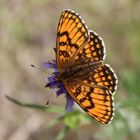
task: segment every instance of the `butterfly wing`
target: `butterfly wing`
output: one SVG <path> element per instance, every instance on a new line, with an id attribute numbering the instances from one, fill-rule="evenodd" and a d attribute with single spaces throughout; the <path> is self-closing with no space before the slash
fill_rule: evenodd
<path id="1" fill-rule="evenodd" d="M 111 67 L 107 64 L 104 64 L 97 68 L 86 76 L 82 78 L 81 76 L 80 79 L 80 80 L 84 81 L 84 83 L 92 84 L 95 85 L 105 87 L 110 90 L 111 94 L 114 94 L 117 88 L 117 81 L 118 83 L 117 77 L 115 73 Z"/>
<path id="2" fill-rule="evenodd" d="M 114 113 L 114 107 L 113 98 L 111 93 L 106 87 L 96 86 L 89 84 L 79 83 L 75 84 L 77 83 L 69 85 L 65 84 L 67 90 L 71 96 L 80 107 L 88 114 L 92 117 L 99 122 L 103 124 L 109 124 L 111 121 L 113 117 Z"/>
<path id="3" fill-rule="evenodd" d="M 78 64 L 84 63 L 101 61 L 105 59 L 105 46 L 103 41 L 96 33 L 91 30 L 88 32 L 90 32 L 90 36 L 88 41 L 84 47 L 78 52 L 75 58 L 76 64 L 75 62 L 76 66 Z"/>
<path id="4" fill-rule="evenodd" d="M 83 46 L 87 43 L 89 35 L 89 33 L 87 27 L 84 22 L 78 14 L 71 10 L 66 10 L 64 11 L 63 11 L 61 16 L 60 19 L 57 32 L 56 49 L 56 58 L 58 67 L 60 71 L 67 68 L 72 62 L 73 57 L 81 48 Z"/>
<path id="5" fill-rule="evenodd" d="M 67 90 L 71 96 L 82 109 L 87 113 L 98 121 L 103 124 L 109 124 L 113 118 L 114 112 L 113 93 L 115 92 L 117 83 L 117 78 L 115 74 L 111 68 L 108 65 L 104 64 L 106 65 L 101 65 L 101 66 L 90 73 L 86 76 L 81 77 L 80 76 L 78 80 L 76 79 L 69 83 L 65 83 L 65 86 Z"/>

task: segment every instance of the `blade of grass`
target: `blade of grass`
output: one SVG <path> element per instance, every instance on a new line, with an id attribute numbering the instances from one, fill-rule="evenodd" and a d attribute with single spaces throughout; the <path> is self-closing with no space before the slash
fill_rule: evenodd
<path id="1" fill-rule="evenodd" d="M 64 113 L 64 109 L 62 107 L 56 106 L 51 106 L 38 104 L 30 103 L 25 103 L 11 97 L 7 95 L 5 95 L 6 99 L 7 99 L 13 103 L 19 106 L 24 107 L 35 109 L 43 111 L 53 112 L 58 113 Z"/>
<path id="2" fill-rule="evenodd" d="M 65 140 L 65 137 L 70 128 L 67 126 L 65 126 L 59 133 L 56 138 L 56 140 Z"/>

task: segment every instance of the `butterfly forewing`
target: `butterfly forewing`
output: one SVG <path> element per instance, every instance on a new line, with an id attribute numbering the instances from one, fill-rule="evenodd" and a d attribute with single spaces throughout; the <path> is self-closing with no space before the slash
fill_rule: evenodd
<path id="1" fill-rule="evenodd" d="M 81 47 L 85 45 L 88 40 L 89 34 L 87 27 L 84 22 L 78 14 L 73 11 L 69 10 L 64 10 L 66 11 L 63 11 L 61 16 L 60 19 L 58 27 L 57 36 L 56 48 L 57 56 L 57 64 L 59 69 L 62 70 L 66 68 L 71 64 L 72 66 L 72 59 L 75 54 L 79 51 Z"/>

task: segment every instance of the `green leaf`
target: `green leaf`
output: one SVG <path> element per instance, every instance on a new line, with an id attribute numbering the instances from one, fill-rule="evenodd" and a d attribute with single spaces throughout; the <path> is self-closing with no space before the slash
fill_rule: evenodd
<path id="1" fill-rule="evenodd" d="M 82 120 L 82 116 L 80 112 L 78 111 L 72 111 L 74 112 L 70 112 L 66 114 L 64 118 L 64 122 L 68 127 L 72 128 L 76 128 L 80 125 Z"/>

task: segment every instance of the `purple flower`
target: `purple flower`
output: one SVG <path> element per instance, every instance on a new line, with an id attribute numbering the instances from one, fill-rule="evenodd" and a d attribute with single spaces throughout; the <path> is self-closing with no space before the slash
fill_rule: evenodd
<path id="1" fill-rule="evenodd" d="M 54 71 L 51 76 L 50 76 L 46 79 L 48 79 L 48 82 L 45 87 L 48 87 L 52 89 L 55 88 L 57 88 L 56 95 L 59 96 L 62 94 L 65 94 L 66 96 L 67 103 L 66 105 L 66 109 L 68 112 L 72 111 L 72 108 L 74 101 L 69 94 L 66 89 L 63 83 L 56 78 L 59 74 L 59 68 L 58 70 L 56 62 L 54 59 L 53 62 L 50 62 L 44 63 L 44 67 L 47 68 L 45 69 L 52 68 Z"/>

